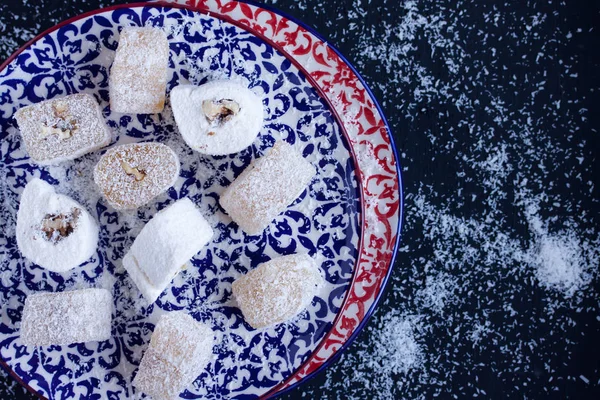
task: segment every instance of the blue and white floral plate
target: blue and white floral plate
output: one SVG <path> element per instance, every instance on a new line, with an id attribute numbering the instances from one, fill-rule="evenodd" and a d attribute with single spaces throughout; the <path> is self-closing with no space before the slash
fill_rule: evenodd
<path id="1" fill-rule="evenodd" d="M 54 27 L 27 44 L 0 67 L 0 261 L 0 358 L 13 375 L 34 393 L 50 399 L 84 398 L 115 399 L 143 397 L 130 385 L 159 315 L 181 309 L 214 328 L 219 344 L 214 350 L 214 358 L 180 398 L 246 398 L 267 397 L 298 384 L 325 366 L 354 338 L 373 310 L 390 273 L 397 244 L 401 209 L 400 180 L 394 147 L 381 111 L 358 75 L 339 54 L 305 26 L 266 7 L 234 1 L 188 1 L 184 4 L 154 3 L 116 6 L 79 16 Z M 117 46 L 119 29 L 125 26 L 155 26 L 167 31 L 171 48 L 168 90 L 181 83 L 200 84 L 218 78 L 234 79 L 246 84 L 264 100 L 265 121 L 259 137 L 250 148 L 232 156 L 208 157 L 191 151 L 181 139 L 168 104 L 163 113 L 154 115 L 127 115 L 112 113 L 108 105 L 108 73 Z M 79 92 L 95 95 L 117 142 L 156 141 L 169 145 L 181 156 L 181 174 L 174 187 L 147 207 L 130 213 L 115 212 L 99 195 L 91 173 L 101 151 L 52 167 L 40 167 L 28 158 L 12 115 L 17 109 L 36 102 Z M 94 257 L 80 267 L 63 274 L 52 273 L 24 259 L 16 246 L 15 225 L 21 191 L 34 176 L 55 185 L 58 192 L 74 197 L 91 211 L 101 225 L 99 247 Z M 154 213 L 183 196 L 193 199 L 216 231 L 215 240 L 195 256 L 154 304 L 146 303 L 122 266 L 122 259 L 137 234 Z M 219 195 L 254 158 L 259 157 L 277 140 L 286 140 L 316 166 L 319 174 L 303 194 L 259 236 L 248 236 L 238 229 L 218 205 Z M 275 256 L 303 252 L 309 253 L 318 259 L 327 282 L 307 310 L 292 321 L 264 330 L 253 330 L 244 320 L 231 295 L 231 283 L 242 274 Z M 109 341 L 38 348 L 23 347 L 18 335 L 24 300 L 31 292 L 71 290 L 88 287 L 105 287 L 113 293 L 114 301 L 112 337 Z"/>

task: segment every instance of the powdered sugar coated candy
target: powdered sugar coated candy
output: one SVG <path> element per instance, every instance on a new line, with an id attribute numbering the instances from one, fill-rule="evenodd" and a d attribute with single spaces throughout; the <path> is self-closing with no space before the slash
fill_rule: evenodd
<path id="1" fill-rule="evenodd" d="M 17 122 L 28 153 L 32 160 L 39 164 L 44 165 L 56 164 L 67 160 L 71 160 L 108 145 L 111 140 L 111 135 L 103 118 L 101 109 L 92 95 L 82 93 L 45 101 L 19 109 L 14 115 Z"/>
<path id="2" fill-rule="evenodd" d="M 37 178 L 29 182 L 23 191 L 17 215 L 17 224 L 16 233 L 17 245 L 23 256 L 35 263 L 53 272 L 64 272 L 78 266 L 87 260 L 93 255 L 97 248 L 99 228 L 96 221 L 84 207 L 66 195 L 57 194 L 52 186 Z"/>
<path id="3" fill-rule="evenodd" d="M 170 312 L 161 317 L 152 335 L 149 348 L 145 352 L 133 382 L 134 386 L 156 400 L 169 400 L 178 398 L 179 393 L 194 381 L 211 359 L 214 343 L 214 335 L 210 327 L 198 322 L 193 318 L 183 312 Z"/>
<path id="4" fill-rule="evenodd" d="M 216 155 L 224 155 L 238 152 L 251 145 L 258 135 L 263 123 L 263 108 L 261 99 L 249 89 L 233 81 L 220 80 L 210 82 L 201 86 L 187 85 L 180 85 L 171 90 L 170 96 L 173 113 L 179 130 L 186 143 L 193 149 L 203 154 Z"/>
<path id="5" fill-rule="evenodd" d="M 33 346 L 65 345 L 84 342 L 108 340 L 111 336 L 112 306 L 113 302 L 112 295 L 105 289 L 85 289 L 58 293 L 38 293 L 30 295 L 26 298 L 23 310 L 20 333 L 20 338 L 24 345 Z"/>
<path id="6" fill-rule="evenodd" d="M 109 84 L 110 107 L 113 112 L 147 114 L 161 112 L 164 107 L 167 77 L 167 72 L 169 56 L 169 46 L 166 34 L 161 29 L 146 27 L 142 28 L 136 27 L 126 27 L 121 31 L 118 46 L 110 72 Z"/>
<path id="7" fill-rule="evenodd" d="M 247 233 L 253 235 L 262 232 L 274 218 L 278 215 L 304 191 L 316 173 L 316 169 L 286 142 L 278 141 L 267 155 L 256 160 L 242 172 L 220 197 L 220 204 L 231 218 Z"/>
<path id="8" fill-rule="evenodd" d="M 311 302 L 323 280 L 315 261 L 309 256 L 300 254 L 280 257 L 264 263 L 236 280 L 232 285 L 233 293 L 245 319 L 251 326 L 258 329 L 286 321 L 292 318 L 304 310 Z"/>
<path id="9" fill-rule="evenodd" d="M 113 207 L 120 210 L 137 208 L 146 204 L 175 184 L 179 175 L 180 165 L 178 157 L 172 149 L 165 145 L 158 143 L 134 143 L 117 146 L 109 150 L 101 157 L 94 170 L 94 179 L 104 196 Z"/>
<path id="10" fill-rule="evenodd" d="M 123 265 L 149 303 L 153 303 L 187 262 L 207 244 L 211 241 L 214 231 L 191 200 L 184 198 L 157 213 L 144 227 L 123 259 Z"/>

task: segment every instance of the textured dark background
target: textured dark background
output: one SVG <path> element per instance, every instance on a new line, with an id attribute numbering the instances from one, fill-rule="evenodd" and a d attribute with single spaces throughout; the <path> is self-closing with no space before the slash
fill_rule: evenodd
<path id="1" fill-rule="evenodd" d="M 543 398 L 600 399 L 600 375 L 598 253 L 598 134 L 600 17 L 598 1 L 486 1 L 304 0 L 267 2 L 312 26 L 340 50 L 357 67 L 384 107 L 402 160 L 407 205 L 403 244 L 384 300 L 367 327 L 339 362 L 284 398 Z M 582 242 L 580 261 L 591 277 L 571 295 L 537 283 L 535 272 L 485 242 L 501 231 L 526 247 L 532 236 L 521 203 L 522 197 L 541 199 L 541 217 L 557 232 L 565 231 Z M 4 0 L 0 7 L 0 59 L 5 59 L 25 41 L 62 20 L 114 2 L 90 0 L 60 1 Z M 31 398 L 6 375 L 0 377 L 0 398 Z M 437 229 L 440 215 L 450 217 L 453 224 L 479 228 L 466 234 Z M 474 249 L 474 254 L 466 255 L 465 248 Z"/>

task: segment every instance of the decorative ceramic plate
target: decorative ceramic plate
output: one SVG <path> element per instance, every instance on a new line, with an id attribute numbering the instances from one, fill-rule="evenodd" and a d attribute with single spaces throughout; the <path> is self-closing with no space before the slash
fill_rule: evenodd
<path id="1" fill-rule="evenodd" d="M 399 170 L 388 126 L 374 98 L 352 67 L 318 35 L 305 26 L 269 8 L 242 2 L 217 0 L 180 3 L 153 3 L 116 6 L 79 16 L 50 29 L 22 48 L 0 68 L 0 199 L 0 301 L 0 356 L 13 375 L 33 392 L 51 399 L 84 398 L 123 399 L 137 396 L 131 383 L 159 315 L 181 309 L 213 327 L 220 344 L 214 348 L 214 359 L 180 397 L 185 398 L 252 398 L 272 395 L 297 385 L 331 362 L 353 339 L 374 309 L 390 273 L 398 240 L 402 208 Z M 170 42 L 169 90 L 183 81 L 198 84 L 224 77 L 240 81 L 264 99 L 265 121 L 259 137 L 250 148 L 231 156 L 209 157 L 193 152 L 181 141 L 168 104 L 163 113 L 154 115 L 126 115 L 111 113 L 108 104 L 108 73 L 117 46 L 119 29 L 125 26 L 154 26 L 166 30 Z M 150 205 L 131 213 L 115 212 L 99 195 L 90 173 L 101 151 L 52 167 L 41 167 L 28 159 L 12 114 L 19 108 L 43 100 L 80 92 L 94 94 L 114 135 L 113 142 L 154 141 L 169 144 L 181 157 L 181 175 L 175 186 Z M 64 274 L 52 273 L 22 258 L 15 243 L 15 223 L 20 194 L 28 181 L 38 176 L 86 206 L 101 224 L 99 247 L 92 260 Z M 148 305 L 125 272 L 121 260 L 137 234 L 156 211 L 182 197 L 191 197 L 216 230 L 215 239 L 197 255 L 154 304 Z M 259 236 L 246 236 L 226 215 L 217 202 L 220 194 L 253 159 L 262 155 L 277 140 L 286 140 L 317 168 L 318 175 L 303 194 Z M 231 283 L 242 274 L 277 255 L 306 252 L 317 258 L 327 282 L 307 310 L 289 322 L 264 330 L 253 330 L 244 320 L 231 295 Z M 112 339 L 105 341 L 33 349 L 23 346 L 18 335 L 24 300 L 32 292 L 69 290 L 88 287 L 105 287 L 114 294 Z"/>

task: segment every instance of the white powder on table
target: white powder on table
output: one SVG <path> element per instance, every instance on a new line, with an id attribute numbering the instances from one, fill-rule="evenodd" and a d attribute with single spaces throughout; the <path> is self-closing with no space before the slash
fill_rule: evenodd
<path id="1" fill-rule="evenodd" d="M 563 293 L 567 298 L 586 288 L 591 282 L 594 274 L 593 268 L 600 264 L 600 249 L 594 247 L 594 242 L 581 239 L 576 231 L 572 229 L 565 229 L 553 234 L 549 232 L 546 224 L 538 216 L 539 208 L 534 200 L 529 200 L 524 203 L 526 208 L 525 213 L 534 238 L 526 257 L 528 264 L 536 269 L 536 276 L 540 284 L 550 289 L 555 289 Z"/>

